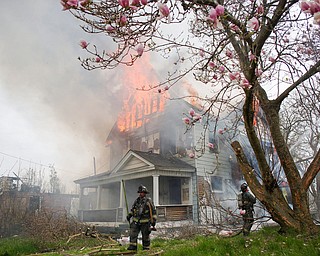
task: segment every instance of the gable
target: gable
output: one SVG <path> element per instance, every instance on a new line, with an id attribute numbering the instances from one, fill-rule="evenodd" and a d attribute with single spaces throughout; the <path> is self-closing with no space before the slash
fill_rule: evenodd
<path id="1" fill-rule="evenodd" d="M 130 150 L 127 153 L 112 171 L 112 175 L 119 174 L 124 174 L 129 172 L 133 172 L 136 170 L 143 170 L 154 169 L 155 167 L 153 164 Z"/>

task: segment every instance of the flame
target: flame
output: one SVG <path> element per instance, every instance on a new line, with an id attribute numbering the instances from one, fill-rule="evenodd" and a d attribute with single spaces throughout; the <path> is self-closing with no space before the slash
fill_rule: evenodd
<path id="1" fill-rule="evenodd" d="M 198 92 L 190 83 L 186 82 L 182 84 L 184 88 L 185 88 L 187 92 L 189 97 L 188 100 L 189 103 L 199 109 L 202 109 L 203 107 L 199 99 L 199 94 Z"/>
<path id="2" fill-rule="evenodd" d="M 123 83 L 126 89 L 126 94 L 124 97 L 122 109 L 118 117 L 117 124 L 119 131 L 123 132 L 135 129 L 141 127 L 150 121 L 149 115 L 159 112 L 163 112 L 166 99 L 163 94 L 167 94 L 169 92 L 159 93 L 152 90 L 136 90 L 143 88 L 149 88 L 150 85 L 156 85 L 158 82 L 153 69 L 151 65 L 149 56 L 145 53 L 142 58 L 131 67 L 125 69 L 123 76 Z"/>

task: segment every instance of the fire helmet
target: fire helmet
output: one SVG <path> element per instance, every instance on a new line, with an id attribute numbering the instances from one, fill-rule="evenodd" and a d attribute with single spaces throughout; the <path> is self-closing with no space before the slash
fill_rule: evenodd
<path id="1" fill-rule="evenodd" d="M 145 194 L 149 193 L 146 187 L 142 185 L 140 185 L 137 192 L 140 193 L 147 193 Z"/>
<path id="2" fill-rule="evenodd" d="M 247 183 L 243 183 L 240 188 L 241 188 L 242 193 L 243 192 L 247 191 L 248 187 Z"/>

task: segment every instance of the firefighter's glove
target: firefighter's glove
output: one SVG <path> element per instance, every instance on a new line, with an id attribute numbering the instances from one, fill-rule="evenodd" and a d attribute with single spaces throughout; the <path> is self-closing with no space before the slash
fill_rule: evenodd
<path id="1" fill-rule="evenodd" d="M 130 221 L 130 220 L 132 216 L 132 215 L 133 214 L 129 213 L 126 218 L 129 223 Z"/>

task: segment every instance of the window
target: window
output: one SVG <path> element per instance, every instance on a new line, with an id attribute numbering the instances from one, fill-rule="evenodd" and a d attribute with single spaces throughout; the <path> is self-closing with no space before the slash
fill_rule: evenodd
<path id="1" fill-rule="evenodd" d="M 212 176 L 211 178 L 211 182 L 212 190 L 215 191 L 223 191 L 223 182 L 222 184 L 223 179 L 222 177 L 216 176 Z"/>

